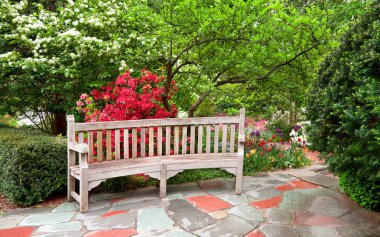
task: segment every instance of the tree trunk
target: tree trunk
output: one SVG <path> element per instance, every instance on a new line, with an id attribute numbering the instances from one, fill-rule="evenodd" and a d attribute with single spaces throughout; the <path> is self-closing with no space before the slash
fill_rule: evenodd
<path id="1" fill-rule="evenodd" d="M 210 93 L 211 95 L 211 91 L 206 91 L 208 92 L 203 93 L 193 105 L 189 108 L 188 113 L 188 117 L 194 117 L 194 114 L 196 110 L 201 104 Z"/>
<path id="2" fill-rule="evenodd" d="M 66 135 L 66 114 L 63 112 L 55 112 L 54 114 L 53 112 L 52 130 L 52 135 L 60 135 L 60 134 L 64 136 Z"/>

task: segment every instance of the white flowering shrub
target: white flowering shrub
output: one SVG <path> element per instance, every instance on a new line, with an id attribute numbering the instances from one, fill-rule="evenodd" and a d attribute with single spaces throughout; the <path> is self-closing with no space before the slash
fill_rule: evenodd
<path id="1" fill-rule="evenodd" d="M 155 50 L 144 52 L 145 48 L 153 48 L 157 38 L 138 32 L 149 32 L 147 26 L 154 27 L 155 23 L 149 15 L 155 15 L 143 4 L 132 5 L 132 1 L 124 1 L 68 0 L 65 6 L 54 11 L 45 10 L 42 5 L 36 4 L 33 11 L 29 10 L 30 6 L 26 0 L 15 3 L 9 0 L 1 0 L 0 5 L 0 90 L 6 93 L 1 93 L 0 99 L 7 102 L 0 105 L 0 110 L 10 111 L 14 109 L 18 111 L 32 111 L 36 112 L 45 111 L 54 113 L 70 109 L 69 105 L 73 105 L 78 96 L 89 87 L 99 86 L 112 79 L 127 68 L 140 68 L 151 61 L 150 57 L 157 58 Z M 146 12 L 146 17 L 140 14 Z"/>

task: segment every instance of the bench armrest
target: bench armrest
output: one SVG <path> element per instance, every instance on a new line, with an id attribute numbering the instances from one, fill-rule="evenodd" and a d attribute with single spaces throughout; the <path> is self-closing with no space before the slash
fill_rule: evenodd
<path id="1" fill-rule="evenodd" d="M 245 141 L 245 134 L 239 134 L 238 141 L 240 143 L 244 143 Z"/>
<path id="2" fill-rule="evenodd" d="M 76 142 L 68 141 L 68 145 L 69 149 L 79 153 L 87 153 L 89 152 L 89 148 L 87 144 L 83 143 L 79 144 Z"/>

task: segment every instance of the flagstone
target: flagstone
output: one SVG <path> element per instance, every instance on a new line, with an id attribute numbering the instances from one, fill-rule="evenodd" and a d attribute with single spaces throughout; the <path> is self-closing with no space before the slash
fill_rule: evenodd
<path id="1" fill-rule="evenodd" d="M 263 200 L 275 197 L 281 195 L 281 192 L 276 189 L 272 187 L 266 187 L 268 188 L 264 188 L 251 191 L 247 191 L 246 194 L 247 194 L 254 198 L 258 200 Z"/>
<path id="2" fill-rule="evenodd" d="M 34 214 L 27 217 L 21 221 L 20 226 L 35 226 L 53 224 L 66 222 L 70 221 L 73 216 L 74 216 L 75 212 L 57 212 L 53 213 L 35 214 Z"/>
<path id="3" fill-rule="evenodd" d="M 65 202 L 63 203 L 51 211 L 52 212 L 67 212 L 78 211 L 79 209 L 79 204 L 76 202 Z"/>
<path id="4" fill-rule="evenodd" d="M 239 217 L 233 215 L 229 215 L 229 216 L 221 221 L 209 226 L 205 227 L 205 228 L 194 231 L 193 233 L 199 236 L 206 237 L 212 237 L 216 236 L 227 237 L 240 237 L 245 235 L 257 226 L 248 223 L 243 219 Z"/>
<path id="5" fill-rule="evenodd" d="M 214 219 L 209 215 L 205 213 L 200 211 L 193 206 L 185 200 L 176 199 L 169 202 L 169 204 L 167 208 L 170 214 L 171 219 L 173 219 L 177 224 L 181 226 L 185 229 L 189 231 L 193 231 L 193 230 L 202 228 L 211 224 L 215 223 L 215 219 Z"/>
<path id="6" fill-rule="evenodd" d="M 124 237 L 135 236 L 136 232 L 136 230 L 134 229 L 120 229 L 116 230 L 109 230 L 93 231 L 85 235 L 84 237 Z"/>
<path id="7" fill-rule="evenodd" d="M 220 194 L 222 195 L 217 195 L 217 197 L 233 205 L 236 205 L 247 204 L 253 200 L 254 199 L 245 194 L 238 195 L 234 194 Z"/>
<path id="8" fill-rule="evenodd" d="M 337 217 L 342 215 L 348 213 L 350 210 L 344 206 L 339 202 L 337 200 L 330 196 L 319 196 L 318 198 L 317 196 L 308 210 L 310 212 L 315 214 L 326 215 Z"/>
<path id="9" fill-rule="evenodd" d="M 159 199 L 146 199 L 144 200 L 140 200 L 135 202 L 117 203 L 112 206 L 111 210 L 115 210 L 113 211 L 120 210 L 135 210 L 147 207 L 160 207 L 161 205 L 161 200 Z"/>
<path id="10" fill-rule="evenodd" d="M 259 230 L 266 236 L 269 237 L 293 237 L 298 236 L 296 231 L 292 226 L 286 225 L 272 224 L 270 225 L 266 224 L 268 225 L 264 225 L 260 226 Z"/>
<path id="11" fill-rule="evenodd" d="M 344 223 L 340 220 L 336 218 L 331 216 L 319 215 L 315 215 L 305 212 L 296 212 L 295 215 L 294 221 L 294 225 L 306 225 L 313 226 L 338 225 L 343 225 Z"/>
<path id="12" fill-rule="evenodd" d="M 298 179 L 294 177 L 287 174 L 281 173 L 272 173 L 269 175 L 281 181 L 297 180 Z"/>
<path id="13" fill-rule="evenodd" d="M 187 232 L 180 229 L 173 229 L 168 232 L 167 232 L 163 234 L 159 236 L 161 237 L 196 237 L 192 234 Z"/>
<path id="14" fill-rule="evenodd" d="M 320 174 L 316 174 L 312 176 L 308 176 L 302 177 L 306 180 L 311 181 L 320 185 L 327 187 L 338 187 L 339 185 L 339 180 L 335 178 Z"/>
<path id="15" fill-rule="evenodd" d="M 5 217 L 0 216 L 0 229 L 5 229 L 15 227 L 26 217 L 22 215 L 12 215 L 10 216 L 3 216 Z"/>
<path id="16" fill-rule="evenodd" d="M 289 184 L 282 184 L 284 185 L 276 186 L 275 188 L 280 191 L 284 192 L 285 191 L 293 190 L 294 188 L 295 187 Z"/>
<path id="17" fill-rule="evenodd" d="M 33 231 L 33 227 L 15 227 L 17 228 L 0 229 L 0 236 L 3 237 L 30 237 Z"/>
<path id="18" fill-rule="evenodd" d="M 253 230 L 253 231 L 249 233 L 246 235 L 244 236 L 247 237 L 266 237 L 261 231 L 257 230 Z"/>
<path id="19" fill-rule="evenodd" d="M 249 205 L 253 206 L 257 208 L 263 209 L 264 208 L 270 208 L 277 207 L 280 203 L 282 198 L 281 196 L 277 196 L 275 197 L 274 197 L 259 201 L 254 201 L 249 204 Z"/>
<path id="20" fill-rule="evenodd" d="M 39 226 L 38 232 L 64 232 L 73 231 L 77 231 L 81 230 L 82 226 L 82 223 L 78 221 L 72 221 L 74 222 L 58 223 L 59 224 L 44 225 L 40 227 Z"/>
<path id="21" fill-rule="evenodd" d="M 93 210 L 89 210 L 88 212 L 82 213 L 78 212 L 76 216 L 75 217 L 76 220 L 81 220 L 79 221 L 87 220 L 95 218 L 99 218 L 100 217 L 104 214 L 108 212 L 111 209 L 108 207 L 104 207 L 99 209 Z M 90 206 L 91 208 L 91 203 Z"/>
<path id="22" fill-rule="evenodd" d="M 297 227 L 296 229 L 299 237 L 340 237 L 335 228 L 334 227 L 326 226 L 312 226 L 308 227 Z"/>
<path id="23" fill-rule="evenodd" d="M 266 212 L 268 222 L 275 224 L 282 224 L 286 225 L 291 223 L 292 219 L 292 215 L 290 212 L 276 208 L 270 208 L 269 210 L 268 208 L 267 214 Z"/>
<path id="24" fill-rule="evenodd" d="M 242 218 L 253 225 L 258 225 L 260 221 L 261 222 L 264 221 L 263 212 L 249 205 L 240 205 L 242 206 L 237 206 L 232 208 L 229 210 L 228 211 L 229 214 L 232 214 Z"/>
<path id="25" fill-rule="evenodd" d="M 187 200 L 194 204 L 197 208 L 203 211 L 207 212 L 211 212 L 228 208 L 232 206 L 232 205 L 216 197 L 208 195 L 203 195 L 205 196 L 199 196 L 191 197 L 187 198 Z"/>
<path id="26" fill-rule="evenodd" d="M 49 233 L 37 235 L 33 235 L 33 237 L 82 237 L 83 233 L 79 231 L 73 231 L 69 232 L 65 232 L 53 233 Z"/>
<path id="27" fill-rule="evenodd" d="M 368 229 L 374 227 L 374 223 L 373 223 L 369 220 L 360 216 L 356 213 L 354 212 L 350 212 L 352 213 L 348 213 L 340 217 L 339 218 L 339 219 L 352 226 L 359 227 L 363 229 Z M 380 226 L 380 222 L 378 222 L 378 226 Z M 380 221 L 379 219 L 378 221 Z"/>
<path id="28" fill-rule="evenodd" d="M 303 189 L 316 188 L 320 188 L 320 186 L 303 180 L 293 180 L 295 181 L 290 181 L 290 184 L 294 186 L 296 190 L 297 189 Z"/>
<path id="29" fill-rule="evenodd" d="M 137 214 L 136 211 L 130 211 L 128 212 L 123 214 L 115 215 L 103 218 L 95 218 L 83 221 L 84 226 L 89 230 L 98 230 L 117 229 L 121 229 L 134 228 L 135 226 L 136 218 Z"/>
<path id="30" fill-rule="evenodd" d="M 168 229 L 172 227 L 174 223 L 174 221 L 169 218 L 163 208 L 147 208 L 145 209 L 139 210 L 137 221 L 137 230 L 138 232 L 145 231 L 153 232 L 157 230 L 163 230 Z"/>
<path id="31" fill-rule="evenodd" d="M 210 215 L 215 219 L 220 219 L 224 218 L 228 216 L 227 212 L 223 210 L 219 210 L 221 211 L 217 211 L 208 213 Z"/>
<path id="32" fill-rule="evenodd" d="M 363 230 L 356 227 L 348 226 L 340 226 L 342 227 L 337 227 L 336 230 L 338 233 L 340 237 L 353 237 L 366 236 L 365 232 Z"/>
<path id="33" fill-rule="evenodd" d="M 306 189 L 296 190 L 299 192 L 310 195 L 317 196 L 336 196 L 337 194 L 336 192 L 326 188 L 314 188 L 310 189 Z"/>

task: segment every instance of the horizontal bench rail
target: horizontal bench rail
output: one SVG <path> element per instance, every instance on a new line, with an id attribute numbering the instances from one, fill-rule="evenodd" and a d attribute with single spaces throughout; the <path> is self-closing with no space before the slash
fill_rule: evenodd
<path id="1" fill-rule="evenodd" d="M 112 129 L 131 128 L 149 127 L 170 126 L 174 126 L 179 125 L 177 126 L 196 125 L 214 124 L 225 123 L 239 123 L 239 116 L 224 116 L 222 117 L 211 117 L 189 118 L 176 118 L 154 119 L 135 120 L 117 121 L 102 122 L 84 123 L 75 123 L 75 131 L 81 132 L 82 131 L 91 131 Z"/>

